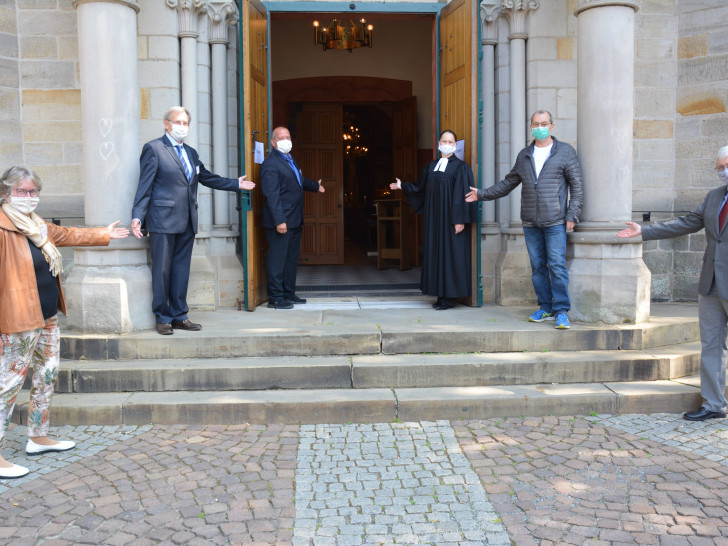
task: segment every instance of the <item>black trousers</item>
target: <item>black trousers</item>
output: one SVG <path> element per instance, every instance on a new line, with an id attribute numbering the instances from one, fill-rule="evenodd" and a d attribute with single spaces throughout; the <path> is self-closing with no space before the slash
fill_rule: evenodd
<path id="1" fill-rule="evenodd" d="M 297 264 L 300 248 L 302 227 L 289 228 L 285 234 L 278 233 L 276 229 L 265 229 L 269 247 L 266 260 L 268 290 L 268 300 L 281 300 L 295 294 Z"/>

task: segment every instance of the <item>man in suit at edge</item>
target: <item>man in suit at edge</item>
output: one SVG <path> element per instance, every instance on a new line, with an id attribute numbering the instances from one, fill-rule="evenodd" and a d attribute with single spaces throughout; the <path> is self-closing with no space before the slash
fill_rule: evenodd
<path id="1" fill-rule="evenodd" d="M 278 127 L 273 130 L 271 141 L 272 150 L 262 164 L 260 174 L 261 189 L 266 198 L 263 214 L 263 225 L 269 245 L 266 264 L 268 288 L 268 307 L 279 309 L 290 309 L 295 304 L 305 304 L 306 300 L 295 295 L 296 273 L 302 231 L 304 202 L 303 191 L 321 192 L 325 191 L 320 179 L 316 182 L 305 178 L 290 154 L 292 144 L 289 130 L 284 127 Z"/>
<path id="2" fill-rule="evenodd" d="M 131 228 L 137 239 L 142 237 L 142 223 L 149 233 L 152 262 L 153 311 L 155 315 L 157 332 L 162 335 L 172 335 L 174 329 L 198 331 L 202 325 L 191 322 L 187 316 L 188 308 L 186 300 L 193 246 L 198 227 L 198 214 L 197 193 L 198 183 L 214 189 L 231 191 L 254 189 L 255 183 L 245 180 L 245 175 L 237 179 L 226 178 L 210 173 L 200 160 L 196 150 L 182 143 L 188 132 L 190 114 L 184 107 L 175 106 L 168 109 L 164 116 L 165 135 L 145 144 L 140 157 L 140 177 L 133 206 Z"/>
<path id="3" fill-rule="evenodd" d="M 676 237 L 705 230 L 706 246 L 698 287 L 699 299 L 699 320 L 701 340 L 701 391 L 704 401 L 699 409 L 682 414 L 685 420 L 702 421 L 709 419 L 726 417 L 726 365 L 728 354 L 726 347 L 726 337 L 728 321 L 728 236 L 726 228 L 728 212 L 728 145 L 718 151 L 716 162 L 716 172 L 723 185 L 710 191 L 700 206 L 686 215 L 667 221 L 642 227 L 634 222 L 626 222 L 630 227 L 619 232 L 616 236 L 624 238 L 642 235 L 644 241 Z"/>

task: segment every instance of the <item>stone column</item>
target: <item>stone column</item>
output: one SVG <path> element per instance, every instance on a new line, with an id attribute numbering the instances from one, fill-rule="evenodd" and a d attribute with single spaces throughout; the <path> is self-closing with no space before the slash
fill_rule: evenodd
<path id="1" fill-rule="evenodd" d="M 481 180 L 481 187 L 488 188 L 496 183 L 496 142 L 495 119 L 495 48 L 498 37 L 497 19 L 500 14 L 500 0 L 483 0 L 480 5 L 482 62 L 481 71 L 481 82 L 483 109 L 483 120 L 481 136 L 481 155 L 482 159 Z M 501 247 L 500 227 L 496 220 L 495 201 L 481 202 L 481 265 L 484 302 L 491 303 L 495 301 L 496 264 Z"/>
<path id="2" fill-rule="evenodd" d="M 211 60 L 212 125 L 213 163 L 215 172 L 223 176 L 228 176 L 227 101 L 227 61 L 228 27 L 236 24 L 238 10 L 233 2 L 212 2 L 209 4 L 210 42 L 212 51 Z M 214 192 L 214 229 L 230 230 L 229 201 L 234 194 L 226 192 Z"/>
<path id="3" fill-rule="evenodd" d="M 228 149 L 227 64 L 228 28 L 237 23 L 238 11 L 234 2 L 210 2 L 208 6 L 210 43 L 212 48 L 211 63 L 212 155 L 215 172 L 223 176 L 238 177 L 229 173 Z M 237 197 L 233 192 L 214 191 L 214 221 L 211 236 L 208 242 L 207 255 L 213 266 L 216 276 L 217 297 L 216 304 L 226 307 L 235 306 L 240 292 L 240 284 L 243 279 L 243 270 L 236 254 L 236 241 L 238 233 L 232 230 L 230 216 L 231 201 Z"/>
<path id="4" fill-rule="evenodd" d="M 510 146 L 511 164 L 515 163 L 516 158 L 521 149 L 527 144 L 526 128 L 528 119 L 526 111 L 526 57 L 527 19 L 529 11 L 538 9 L 539 5 L 536 0 L 502 0 L 501 13 L 507 17 L 510 25 L 509 39 L 510 59 Z M 531 278 L 531 270 L 520 218 L 521 200 L 521 190 L 520 186 L 510 193 L 510 226 L 503 230 L 504 239 L 501 253 L 496 264 L 496 276 L 495 297 L 497 302 L 503 305 L 527 304 L 535 301 Z"/>
<path id="5" fill-rule="evenodd" d="M 82 111 L 85 222 L 87 226 L 105 226 L 117 220 L 128 226 L 139 173 L 139 101 L 136 14 L 140 9 L 134 1 L 76 0 L 73 4 L 77 12 Z M 67 324 L 70 328 L 89 333 L 121 333 L 153 327 L 151 275 L 147 265 L 147 243 L 131 237 L 124 240 L 113 240 L 109 247 L 74 248 L 74 267 L 66 282 L 69 315 Z"/>
<path id="6" fill-rule="evenodd" d="M 632 193 L 634 54 L 634 15 L 639 6 L 636 0 L 581 0 L 576 9 L 578 41 L 578 85 L 577 136 L 579 158 L 584 178 L 584 202 L 581 222 L 569 237 L 570 244 L 569 269 L 573 319 L 588 322 L 635 323 L 649 319 L 650 289 L 650 274 L 642 260 L 641 240 L 617 239 L 616 234 L 632 216 Z"/>
<path id="7" fill-rule="evenodd" d="M 181 105 L 190 111 L 190 121 L 189 134 L 184 142 L 199 151 L 200 111 L 198 100 L 198 66 L 197 41 L 199 36 L 198 25 L 199 15 L 205 11 L 205 0 L 166 0 L 168 7 L 176 9 L 178 17 L 178 33 L 180 40 L 180 67 Z M 211 192 L 208 188 L 200 185 L 198 189 L 198 230 L 191 262 L 187 300 L 191 309 L 211 310 L 215 308 L 215 275 L 212 265 L 205 255 L 204 245 L 199 242 L 207 237 L 206 233 L 212 221 Z"/>

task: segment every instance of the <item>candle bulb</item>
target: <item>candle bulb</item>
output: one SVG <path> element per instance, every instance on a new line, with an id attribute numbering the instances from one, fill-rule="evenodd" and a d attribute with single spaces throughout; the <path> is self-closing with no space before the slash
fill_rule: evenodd
<path id="1" fill-rule="evenodd" d="M 315 45 L 318 45 L 318 31 L 319 23 L 318 21 L 314 21 L 313 23 L 314 31 L 314 41 Z"/>

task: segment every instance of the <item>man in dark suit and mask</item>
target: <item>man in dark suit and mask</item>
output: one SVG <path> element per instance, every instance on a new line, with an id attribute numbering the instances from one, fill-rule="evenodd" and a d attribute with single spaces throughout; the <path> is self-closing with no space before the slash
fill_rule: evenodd
<path id="1" fill-rule="evenodd" d="M 210 173 L 200 160 L 197 151 L 182 142 L 187 135 L 190 117 L 186 108 L 178 106 L 168 109 L 164 116 L 165 135 L 145 144 L 140 157 L 140 178 L 133 206 L 131 229 L 136 238 L 142 238 L 142 224 L 150 234 L 153 297 L 152 308 L 156 318 L 156 330 L 163 335 L 173 334 L 173 329 L 197 331 L 201 326 L 189 320 L 186 299 L 193 246 L 198 227 L 198 214 L 197 193 L 198 183 L 214 189 L 236 191 L 240 189 L 251 190 L 256 186 L 243 176 L 238 179 L 226 178 Z"/>
<path id="2" fill-rule="evenodd" d="M 644 241 L 672 238 L 697 232 L 704 228 L 706 245 L 698 287 L 698 312 L 701 341 L 701 393 L 704 400 L 699 409 L 683 413 L 684 420 L 701 421 L 717 418 L 725 418 L 728 404 L 725 397 L 727 358 L 726 340 L 728 329 L 728 276 L 725 271 L 728 259 L 728 145 L 718 150 L 715 166 L 720 185 L 709 192 L 699 206 L 688 214 L 666 221 L 644 226 L 628 221 L 628 228 L 619 232 L 617 236 L 621 238 L 635 237 L 641 234 Z"/>
<path id="3" fill-rule="evenodd" d="M 304 190 L 323 193 L 325 190 L 320 180 L 316 182 L 305 178 L 290 154 L 292 144 L 289 130 L 284 127 L 278 127 L 273 130 L 271 141 L 272 150 L 261 166 L 261 187 L 266 200 L 263 216 L 263 222 L 269 247 L 266 264 L 268 287 L 268 307 L 279 309 L 290 309 L 295 304 L 302 304 L 306 301 L 295 294 L 296 271 L 300 245 L 303 220 Z"/>

